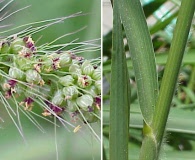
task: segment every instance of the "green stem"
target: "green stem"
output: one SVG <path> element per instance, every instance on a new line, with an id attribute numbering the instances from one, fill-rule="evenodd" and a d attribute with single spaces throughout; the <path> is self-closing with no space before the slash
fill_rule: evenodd
<path id="1" fill-rule="evenodd" d="M 111 87 L 110 92 L 111 90 L 110 101 L 110 120 L 109 149 L 110 158 L 108 159 L 115 160 L 128 160 L 128 150 L 129 128 L 129 103 L 130 105 L 129 99 L 130 95 L 128 74 L 127 68 L 126 59 L 124 48 L 122 31 L 122 27 L 119 15 L 117 8 L 118 4 L 118 1 L 114 1 L 113 8 L 113 18 L 114 16 L 113 25 L 113 50 L 112 54 L 111 75 Z"/>
<path id="2" fill-rule="evenodd" d="M 183 57 L 186 44 L 194 13 L 195 7 L 195 1 L 193 0 L 183 0 L 180 8 L 176 26 L 174 33 L 170 51 L 165 69 L 161 85 L 160 91 L 155 110 L 154 115 L 152 126 L 155 138 L 158 146 L 157 147 L 157 154 L 155 159 L 158 159 L 158 152 L 159 152 L 163 137 L 167 120 L 171 104 L 172 99 L 175 91 L 175 85 L 176 87 L 179 72 Z"/>

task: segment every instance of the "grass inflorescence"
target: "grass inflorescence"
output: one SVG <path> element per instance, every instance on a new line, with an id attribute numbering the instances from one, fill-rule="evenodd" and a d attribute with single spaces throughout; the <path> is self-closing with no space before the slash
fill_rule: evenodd
<path id="1" fill-rule="evenodd" d="M 7 112 L 17 128 L 20 134 L 24 137 L 22 126 L 20 119 L 20 114 L 24 114 L 37 128 L 44 132 L 44 130 L 35 117 L 39 117 L 54 124 L 53 118 L 57 119 L 66 127 L 68 126 L 72 128 L 71 131 L 75 133 L 81 130 L 82 126 L 88 126 L 90 130 L 99 141 L 101 139 L 94 130 L 90 123 L 92 123 L 100 121 L 101 101 L 101 75 L 100 58 L 87 60 L 83 56 L 79 56 L 79 53 L 96 51 L 100 49 L 97 43 L 100 40 L 91 40 L 82 42 L 78 42 L 78 39 L 66 44 L 55 44 L 58 40 L 66 36 L 74 34 L 84 29 L 85 27 L 74 32 L 63 35 L 48 43 L 37 46 L 36 42 L 32 39 L 33 35 L 55 24 L 63 22 L 66 19 L 84 15 L 86 15 L 79 12 L 69 16 L 25 24 L 11 29 L 3 30 L 0 33 L 2 35 L 6 33 L 6 36 L 1 36 L 0 43 L 0 102 Z M 2 9 L 4 9 L 13 1 L 11 1 Z M 4 118 L 0 118 L 2 123 Z M 66 50 L 67 45 L 70 49 Z M 11 17 L 15 12 L 10 14 Z M 21 9 L 16 11 L 16 13 L 21 10 Z M 56 123 L 55 126 L 59 126 Z"/>

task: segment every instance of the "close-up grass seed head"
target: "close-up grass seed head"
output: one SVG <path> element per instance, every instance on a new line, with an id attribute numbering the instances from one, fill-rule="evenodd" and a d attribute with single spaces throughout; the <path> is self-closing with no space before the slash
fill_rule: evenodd
<path id="1" fill-rule="evenodd" d="M 101 70 L 100 47 L 100 36 L 97 31 L 96 36 L 89 35 L 88 39 L 86 34 L 83 39 L 80 33 L 90 30 L 90 26 L 82 26 L 82 24 L 70 32 L 70 28 L 68 29 L 69 33 L 65 33 L 67 28 L 60 27 L 61 34 L 47 40 L 48 34 L 52 36 L 50 29 L 54 30 L 58 30 L 59 26 L 66 22 L 78 18 L 82 23 L 82 19 L 87 17 L 90 23 L 90 18 L 99 13 L 100 8 L 96 10 L 91 10 L 95 2 L 90 2 L 89 11 L 85 13 L 79 10 L 75 13 L 67 15 L 66 11 L 62 17 L 53 18 L 53 15 L 47 19 L 37 19 L 29 23 L 28 17 L 22 16 L 27 22 L 19 20 L 14 25 L 15 19 L 22 17 L 20 13 L 29 15 L 28 11 L 33 5 L 38 8 L 38 1 L 32 5 L 25 1 L 26 6 L 21 7 L 21 3 L 17 0 L 5 1 L 0 1 L 0 16 L 2 25 L 0 27 L 0 105 L 0 131 L 5 139 L 0 148 L 4 153 L 0 155 L 0 159 L 25 159 L 43 159 L 42 156 L 51 157 L 45 159 L 64 159 L 63 157 L 70 159 L 78 157 L 90 159 L 96 159 L 100 156 L 101 128 Z M 21 136 L 20 145 L 31 147 L 24 157 L 22 157 L 22 152 L 18 151 L 17 138 L 12 140 L 16 133 Z M 75 151 L 74 144 L 81 147 L 83 143 L 91 147 L 83 147 L 84 154 L 80 156 L 71 154 Z M 13 155 L 3 149 L 3 145 L 8 145 L 14 142 L 13 149 Z M 43 147 L 48 147 L 53 140 L 53 152 L 51 153 L 51 146 L 47 154 Z M 40 152 L 32 151 L 34 147 L 43 148 Z M 73 139 L 66 144 L 62 144 L 63 139 Z M 71 5 L 59 0 L 56 3 L 63 5 Z M 98 148 L 98 153 L 93 152 L 94 148 Z M 48 3 L 44 7 L 53 8 Z M 67 146 L 69 145 L 74 147 L 71 149 Z M 50 141 L 47 145 L 48 136 Z M 31 14 L 35 13 L 31 9 Z M 37 129 L 42 132 L 37 133 Z M 81 37 L 75 38 L 77 35 Z M 37 145 L 33 144 L 35 141 Z M 100 28 L 94 28 L 100 30 Z M 40 134 L 46 134 L 45 136 Z"/>

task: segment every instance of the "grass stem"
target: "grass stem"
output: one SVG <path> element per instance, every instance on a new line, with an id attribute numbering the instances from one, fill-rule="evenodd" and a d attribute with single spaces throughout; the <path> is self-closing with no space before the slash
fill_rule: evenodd
<path id="1" fill-rule="evenodd" d="M 176 25 L 176 27 L 174 31 L 173 38 L 171 45 L 170 51 L 164 73 L 161 85 L 160 91 L 155 110 L 152 126 L 157 145 L 157 155 L 155 159 L 158 159 L 158 155 L 159 151 L 162 141 L 168 116 L 173 96 L 175 92 L 175 88 L 177 83 L 178 76 L 182 61 L 186 44 L 187 42 L 189 32 L 194 13 L 195 7 L 195 1 L 193 0 L 183 0 L 180 8 Z"/>

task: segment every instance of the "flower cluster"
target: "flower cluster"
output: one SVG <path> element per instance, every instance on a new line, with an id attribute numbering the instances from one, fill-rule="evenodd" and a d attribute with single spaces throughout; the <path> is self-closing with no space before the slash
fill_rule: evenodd
<path id="1" fill-rule="evenodd" d="M 18 38 L 18 37 L 11 40 L 2 40 L 0 43 L 0 89 L 6 99 L 13 99 L 13 97 L 18 100 L 22 98 L 24 99 L 18 103 L 26 111 L 34 109 L 38 104 L 42 106 L 43 110 L 42 115 L 47 116 L 62 116 L 64 112 L 69 113 L 71 118 L 75 119 L 75 116 L 82 119 L 85 123 L 90 123 L 98 121 L 101 107 L 101 70 L 97 63 L 93 63 L 93 61 L 86 60 L 82 57 L 77 56 L 72 53 L 64 51 L 60 52 L 42 53 L 37 50 L 34 42 L 31 37 Z"/>

